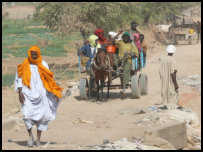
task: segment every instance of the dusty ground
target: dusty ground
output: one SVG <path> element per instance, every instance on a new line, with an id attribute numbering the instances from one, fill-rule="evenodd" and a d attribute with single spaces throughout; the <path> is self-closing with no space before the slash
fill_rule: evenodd
<path id="1" fill-rule="evenodd" d="M 8 17 L 12 19 L 24 19 L 28 17 L 28 14 L 31 18 L 34 12 L 35 8 L 34 6 L 27 6 L 15 5 L 17 6 L 9 7 L 4 7 L 4 10 L 7 12 L 9 12 L 9 16 Z"/>
<path id="2" fill-rule="evenodd" d="M 26 145 L 28 137 L 25 127 L 22 121 L 21 122 L 22 115 L 18 108 L 14 108 L 20 105 L 17 94 L 14 92 L 14 88 L 7 88 L 2 90 L 2 98 L 3 102 L 2 115 L 3 113 L 2 122 L 3 126 L 2 131 L 2 148 L 5 149 L 76 149 L 84 149 L 78 146 L 86 146 L 91 145 L 102 144 L 103 140 L 107 139 L 111 141 L 115 141 L 125 137 L 130 138 L 138 135 L 142 132 L 137 127 L 135 123 L 137 116 L 132 113 L 138 108 L 146 108 L 157 103 L 161 103 L 160 90 L 160 81 L 158 73 L 159 67 L 159 58 L 167 54 L 165 51 L 160 49 L 164 46 L 160 46 L 148 59 L 146 68 L 143 69 L 141 73 L 146 73 L 148 77 L 149 94 L 138 99 L 131 99 L 130 90 L 127 90 L 127 96 L 124 100 L 117 90 L 111 90 L 110 95 L 110 99 L 100 104 L 90 101 L 80 100 L 78 90 L 71 96 L 62 100 L 59 106 L 57 116 L 55 120 L 49 124 L 48 130 L 42 134 L 42 143 L 45 147 L 37 148 L 35 147 L 31 148 L 27 148 Z M 187 77 L 188 76 L 197 74 L 201 78 L 201 44 L 197 44 L 193 45 L 187 45 L 177 46 L 177 50 L 174 55 L 177 61 L 178 68 L 178 77 L 183 76 Z M 201 117 L 201 93 L 193 87 L 181 85 L 179 82 L 181 96 L 180 103 L 182 105 L 189 108 L 195 112 Z M 10 115 L 13 118 L 19 119 L 19 124 L 17 125 L 11 121 L 10 123 L 5 123 Z M 36 139 L 36 128 L 33 129 L 34 138 Z M 16 63 L 21 62 L 20 59 L 15 61 Z M 50 146 L 46 146 L 49 141 Z M 50 64 L 51 60 L 46 62 Z"/>

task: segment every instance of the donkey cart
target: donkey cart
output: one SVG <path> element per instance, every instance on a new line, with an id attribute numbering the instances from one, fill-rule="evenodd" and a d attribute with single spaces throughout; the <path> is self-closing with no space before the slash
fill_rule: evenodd
<path id="1" fill-rule="evenodd" d="M 142 73 L 138 74 L 139 70 L 140 72 L 143 67 L 143 52 L 141 52 L 141 58 L 139 63 L 137 58 L 132 59 L 132 63 L 131 76 L 130 82 L 127 86 L 126 84 L 126 88 L 131 88 L 131 90 L 132 98 L 136 99 L 140 98 L 141 95 L 147 95 L 148 93 L 148 82 L 147 75 Z M 87 77 L 89 78 L 81 78 L 79 84 L 79 90 L 80 98 L 84 100 L 87 100 L 91 98 L 91 97 L 95 97 L 94 77 L 90 76 Z M 120 78 L 121 81 L 122 80 L 123 74 L 122 64 L 119 68 L 119 74 L 117 69 L 112 72 L 112 80 L 117 79 L 115 78 Z M 110 89 L 117 88 L 121 88 L 122 85 L 120 84 L 112 84 L 114 85 L 110 85 Z M 81 67 L 80 60 L 80 56 L 78 56 L 79 58 L 79 68 Z M 107 83 L 106 81 L 104 87 L 108 87 Z M 79 71 L 81 71 L 80 69 Z"/>

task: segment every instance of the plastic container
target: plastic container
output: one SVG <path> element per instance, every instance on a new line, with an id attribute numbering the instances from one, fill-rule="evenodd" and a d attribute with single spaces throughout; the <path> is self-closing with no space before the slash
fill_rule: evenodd
<path id="1" fill-rule="evenodd" d="M 114 45 L 108 45 L 107 48 L 107 52 L 110 53 L 115 53 L 116 51 L 116 46 Z"/>

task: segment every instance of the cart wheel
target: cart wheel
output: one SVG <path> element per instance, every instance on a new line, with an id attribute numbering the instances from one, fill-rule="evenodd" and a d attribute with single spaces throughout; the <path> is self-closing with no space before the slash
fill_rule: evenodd
<path id="1" fill-rule="evenodd" d="M 140 89 L 139 80 L 137 75 L 133 75 L 131 79 L 131 91 L 133 98 L 138 99 L 140 98 Z"/>
<path id="2" fill-rule="evenodd" d="M 79 88 L 79 92 L 81 99 L 86 100 L 88 99 L 88 93 L 89 95 L 88 90 L 88 82 L 86 78 L 82 78 L 80 79 Z"/>
<path id="3" fill-rule="evenodd" d="M 89 82 L 89 95 L 90 97 L 94 97 L 95 95 L 95 91 L 93 90 L 94 88 L 94 78 L 90 77 Z"/>
<path id="4" fill-rule="evenodd" d="M 139 75 L 140 89 L 141 95 L 147 95 L 148 93 L 148 82 L 147 75 L 143 74 L 141 74 Z"/>

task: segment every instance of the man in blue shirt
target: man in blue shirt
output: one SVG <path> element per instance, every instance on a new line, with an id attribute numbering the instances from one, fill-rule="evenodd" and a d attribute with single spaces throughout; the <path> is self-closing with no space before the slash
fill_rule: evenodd
<path id="1" fill-rule="evenodd" d="M 98 37 L 95 35 L 91 35 L 88 40 L 88 43 L 83 46 L 80 50 L 82 51 L 80 53 L 82 57 L 83 55 L 89 58 L 89 59 L 86 64 L 86 70 L 87 74 L 90 74 L 91 70 L 91 64 L 93 59 L 97 52 L 97 49 L 101 47 L 101 45 L 97 43 Z"/>

